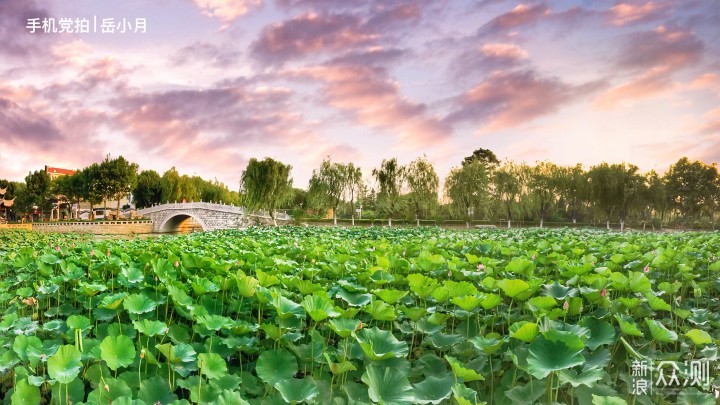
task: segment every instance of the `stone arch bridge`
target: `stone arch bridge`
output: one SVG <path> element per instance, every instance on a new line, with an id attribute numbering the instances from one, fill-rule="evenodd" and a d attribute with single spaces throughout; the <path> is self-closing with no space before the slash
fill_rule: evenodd
<path id="1" fill-rule="evenodd" d="M 153 232 L 171 232 L 208 231 L 224 229 L 236 229 L 260 223 L 271 224 L 272 220 L 268 214 L 263 212 L 247 212 L 245 208 L 231 205 L 203 202 L 191 202 L 189 203 L 168 203 L 137 210 L 137 215 L 153 220 Z M 276 219 L 280 222 L 285 222 L 291 219 L 287 214 L 276 213 Z"/>

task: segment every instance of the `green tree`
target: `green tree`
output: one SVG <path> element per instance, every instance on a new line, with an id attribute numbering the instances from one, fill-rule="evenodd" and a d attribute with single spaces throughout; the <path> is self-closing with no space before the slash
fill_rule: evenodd
<path id="1" fill-rule="evenodd" d="M 281 204 L 287 201 L 292 195 L 292 179 L 290 176 L 292 166 L 284 164 L 269 158 L 259 161 L 255 158 L 251 158 L 241 177 L 242 191 L 244 195 L 244 203 L 250 209 L 262 209 L 267 210 L 275 226 L 277 226 L 277 222 L 275 216 L 275 210 Z"/>
<path id="2" fill-rule="evenodd" d="M 139 208 L 152 206 L 154 204 L 160 204 L 162 200 L 162 188 L 160 175 L 155 170 L 144 170 L 139 175 L 135 186 L 132 192 L 134 202 Z"/>
<path id="3" fill-rule="evenodd" d="M 41 218 L 44 218 L 44 213 L 46 209 L 50 208 L 49 201 L 52 192 L 51 177 L 43 170 L 39 170 L 28 174 L 25 178 L 26 189 L 25 191 L 28 197 L 28 202 L 32 205 L 37 206 L 40 211 Z"/>
<path id="4" fill-rule="evenodd" d="M 409 204 L 416 220 L 416 225 L 419 226 L 421 217 L 428 218 L 436 208 L 438 204 L 438 197 L 439 179 L 432 164 L 424 156 L 418 158 L 410 163 L 406 168 L 406 179 L 409 190 L 408 196 Z"/>
<path id="5" fill-rule="evenodd" d="M 345 190 L 350 207 L 352 225 L 355 226 L 355 203 L 362 195 L 365 189 L 365 186 L 362 177 L 362 172 L 360 167 L 356 166 L 352 163 L 349 163 L 346 167 L 346 185 Z"/>
<path id="6" fill-rule="evenodd" d="M 377 205 L 388 218 L 388 226 L 392 226 L 392 218 L 401 210 L 400 198 L 400 194 L 405 181 L 405 168 L 398 164 L 396 157 L 389 160 L 383 160 L 380 167 L 373 170 L 372 174 L 376 178 L 379 188 L 379 192 L 377 195 Z"/>
<path id="7" fill-rule="evenodd" d="M 706 164 L 700 161 L 690 162 L 688 158 L 684 157 L 669 168 L 664 177 L 667 187 L 668 198 L 672 203 L 672 207 L 682 214 L 685 223 L 697 219 L 704 207 L 712 206 L 718 192 L 718 171 L 716 166 Z"/>
<path id="8" fill-rule="evenodd" d="M 314 170 L 309 182 L 308 195 L 308 199 L 312 207 L 323 210 L 332 209 L 334 225 L 337 225 L 337 210 L 342 200 L 343 195 L 347 185 L 347 166 L 339 163 L 332 163 L 328 157 L 321 164 L 320 168 Z"/>
<path id="9" fill-rule="evenodd" d="M 473 162 L 477 161 L 485 165 L 487 169 L 493 168 L 500 163 L 497 157 L 491 150 L 481 148 L 474 151 L 471 155 L 464 158 L 462 164 L 464 166 Z"/>
<path id="10" fill-rule="evenodd" d="M 507 227 L 511 228 L 511 222 L 514 217 L 513 213 L 518 213 L 520 209 L 519 202 L 524 186 L 524 171 L 522 167 L 510 161 L 508 161 L 496 170 L 494 172 L 492 176 L 493 196 L 502 206 L 507 219 Z"/>
<path id="11" fill-rule="evenodd" d="M 88 202 L 91 206 L 91 211 L 90 218 L 94 220 L 94 209 L 95 205 L 99 204 L 105 200 L 104 190 L 102 184 L 102 178 L 103 174 L 100 165 L 96 163 L 94 163 L 80 171 L 80 182 L 82 199 Z"/>
<path id="12" fill-rule="evenodd" d="M 474 215 L 487 205 L 489 197 L 489 174 L 485 164 L 480 161 L 474 161 L 457 168 L 453 168 L 445 180 L 445 193 L 452 201 L 451 206 L 454 211 L 466 220 L 466 227 L 469 228 Z"/>
<path id="13" fill-rule="evenodd" d="M 587 199 L 589 191 L 588 190 L 587 174 L 580 163 L 576 165 L 568 167 L 560 167 L 556 173 L 556 180 L 559 194 L 562 201 L 564 201 L 564 207 L 573 223 L 577 223 L 579 209 Z"/>
<path id="14" fill-rule="evenodd" d="M 180 182 L 180 176 L 175 167 L 173 167 L 165 172 L 162 177 L 160 182 L 161 186 L 162 194 L 161 201 L 166 203 L 173 202 L 177 202 L 178 200 L 182 200 L 182 192 Z"/>
<path id="15" fill-rule="evenodd" d="M 559 183 L 557 174 L 561 170 L 558 166 L 545 160 L 544 162 L 539 162 L 529 170 L 528 186 L 528 190 L 535 198 L 536 204 L 536 208 L 539 212 L 540 218 L 540 228 L 543 228 L 544 219 L 549 208 L 558 197 Z"/>
<path id="16" fill-rule="evenodd" d="M 111 160 L 108 156 L 105 161 L 100 164 L 103 175 L 104 183 L 103 188 L 105 192 L 105 200 L 112 198 L 117 201 L 116 212 L 118 216 L 120 212 L 120 200 L 131 193 L 137 182 L 137 175 L 138 165 L 135 163 L 131 163 L 121 156 Z"/>

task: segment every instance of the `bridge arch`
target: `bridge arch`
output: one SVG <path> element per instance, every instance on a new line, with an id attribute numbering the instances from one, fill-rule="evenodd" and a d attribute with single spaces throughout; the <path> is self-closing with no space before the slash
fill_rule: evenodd
<path id="1" fill-rule="evenodd" d="M 196 224 L 201 227 L 202 231 L 206 231 L 210 230 L 206 223 L 198 216 L 188 212 L 175 212 L 164 219 L 157 231 L 164 233 L 169 232 L 184 232 L 192 231 Z"/>

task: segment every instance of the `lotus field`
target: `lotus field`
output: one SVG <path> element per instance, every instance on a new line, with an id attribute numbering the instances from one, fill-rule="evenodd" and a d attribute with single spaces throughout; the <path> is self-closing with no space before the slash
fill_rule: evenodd
<path id="1" fill-rule="evenodd" d="M 262 228 L 144 239 L 94 241 L 75 236 L 13 231 L 0 232 L 0 304 L 3 310 L 0 325 L 0 398 L 10 404 L 273 404 L 278 403 L 381 404 L 531 404 L 535 403 L 606 404 L 715 404 L 720 279 L 720 236 L 716 233 L 621 233 L 587 230 L 487 230 L 453 231 L 430 228 L 284 228 Z"/>

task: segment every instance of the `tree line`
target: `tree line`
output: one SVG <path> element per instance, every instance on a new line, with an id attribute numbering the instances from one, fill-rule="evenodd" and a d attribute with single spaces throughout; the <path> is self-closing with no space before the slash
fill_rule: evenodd
<path id="1" fill-rule="evenodd" d="M 138 171 L 138 165 L 120 157 L 93 164 L 69 176 L 60 177 L 53 182 L 44 170 L 29 173 L 24 183 L 0 181 L 0 187 L 8 187 L 7 199 L 15 197 L 16 212 L 29 212 L 34 206 L 45 212 L 61 198 L 70 203 L 88 202 L 93 207 L 115 199 L 119 212 L 121 198 L 130 195 L 138 208 L 169 202 L 192 201 L 208 201 L 239 205 L 252 209 L 266 210 L 275 222 L 275 211 L 281 208 L 289 209 L 294 217 L 324 218 L 331 211 L 334 224 L 340 218 L 349 220 L 354 225 L 357 218 L 386 220 L 389 226 L 394 219 L 415 222 L 452 219 L 462 221 L 469 227 L 474 221 L 505 222 L 509 228 L 513 222 L 538 223 L 542 228 L 548 221 L 599 224 L 619 223 L 621 230 L 629 223 L 656 228 L 670 225 L 714 228 L 716 213 L 720 207 L 720 178 L 717 165 L 681 158 L 662 175 L 654 171 L 641 172 L 637 166 L 626 163 L 600 163 L 585 170 L 582 165 L 562 166 L 544 160 L 533 165 L 499 160 L 491 150 L 478 149 L 450 170 L 440 191 L 440 180 L 431 162 L 424 155 L 403 166 L 394 158 L 385 159 L 365 177 L 361 168 L 351 163 L 334 162 L 329 156 L 314 170 L 306 188 L 293 188 L 292 166 L 269 158 L 261 160 L 252 158 L 242 173 L 239 192 L 230 190 L 217 180 L 209 181 L 197 176 L 181 175 L 174 167 L 161 175 L 153 170 Z"/>
<path id="2" fill-rule="evenodd" d="M 386 159 L 364 180 L 362 170 L 352 163 L 333 162 L 328 156 L 313 173 L 306 189 L 292 189 L 291 166 L 269 159 L 262 161 L 252 159 L 242 177 L 241 190 L 243 201 L 270 211 L 279 206 L 291 207 L 294 217 L 303 217 L 313 213 L 322 218 L 330 211 L 336 225 L 339 217 L 348 219 L 355 225 L 357 207 L 361 206 L 365 218 L 383 218 L 391 226 L 393 219 L 412 220 L 419 226 L 421 220 L 452 219 L 464 221 L 468 228 L 473 221 L 481 220 L 493 223 L 504 221 L 509 228 L 513 222 L 531 222 L 543 227 L 547 221 L 602 224 L 609 228 L 611 223 L 618 223 L 621 230 L 630 222 L 645 227 L 661 228 L 670 225 L 714 228 L 716 213 L 720 207 L 720 178 L 717 165 L 681 158 L 662 176 L 653 170 L 642 173 L 637 166 L 626 163 L 600 163 L 585 170 L 582 165 L 562 166 L 544 160 L 533 165 L 508 161 L 501 162 L 491 150 L 478 149 L 452 169 L 445 179 L 441 197 L 439 178 L 432 164 L 424 155 L 403 166 L 394 158 Z"/>
<path id="3" fill-rule="evenodd" d="M 232 192 L 223 184 L 216 180 L 210 181 L 197 176 L 180 175 L 174 167 L 167 171 L 161 176 L 153 170 L 145 170 L 138 173 L 138 164 L 130 162 L 121 156 L 112 159 L 108 156 L 104 161 L 92 164 L 70 175 L 60 176 L 53 180 L 45 170 L 39 170 L 29 173 L 23 182 L 0 180 L 0 187 L 8 187 L 7 199 L 15 198 L 14 216 L 19 217 L 37 210 L 42 219 L 53 207 L 63 207 L 69 217 L 70 205 L 75 204 L 86 203 L 90 205 L 90 214 L 93 215 L 94 207 L 102 205 L 106 209 L 109 201 L 114 201 L 116 212 L 121 212 L 121 201 L 131 195 L 135 206 L 140 208 L 163 202 L 186 201 L 221 201 L 231 204 L 240 204 L 238 192 Z"/>

